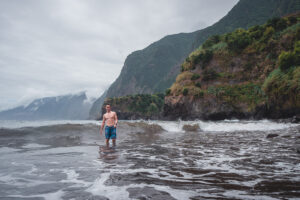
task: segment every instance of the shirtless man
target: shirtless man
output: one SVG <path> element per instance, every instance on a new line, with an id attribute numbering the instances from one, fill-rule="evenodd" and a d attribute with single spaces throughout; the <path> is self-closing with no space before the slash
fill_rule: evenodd
<path id="1" fill-rule="evenodd" d="M 109 145 L 109 139 L 112 139 L 113 143 L 113 146 L 117 145 L 116 144 L 116 129 L 118 121 L 116 112 L 111 111 L 110 105 L 109 104 L 104 108 L 106 108 L 106 112 L 103 116 L 103 119 L 101 127 L 100 134 L 102 135 L 104 125 L 106 121 L 105 131 L 106 143 L 107 148 Z"/>

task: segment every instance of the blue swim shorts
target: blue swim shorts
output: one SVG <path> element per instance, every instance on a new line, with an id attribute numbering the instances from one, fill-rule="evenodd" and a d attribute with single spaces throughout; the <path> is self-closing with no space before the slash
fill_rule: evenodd
<path id="1" fill-rule="evenodd" d="M 116 128 L 113 126 L 105 126 L 105 135 L 106 139 L 116 139 Z"/>

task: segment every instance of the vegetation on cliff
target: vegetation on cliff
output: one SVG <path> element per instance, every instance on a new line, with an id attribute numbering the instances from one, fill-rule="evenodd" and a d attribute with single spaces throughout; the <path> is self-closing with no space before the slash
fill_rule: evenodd
<path id="1" fill-rule="evenodd" d="M 207 40 L 197 49 L 188 56 L 181 67 L 181 72 L 177 77 L 175 83 L 166 92 L 166 96 L 179 98 L 185 96 L 190 98 L 190 102 L 201 99 L 205 100 L 214 98 L 219 104 L 225 104 L 230 106 L 234 110 L 241 110 L 249 112 L 254 112 L 258 107 L 263 106 L 279 111 L 284 109 L 296 111 L 300 106 L 300 14 L 296 14 L 280 18 L 272 18 L 262 25 L 257 25 L 252 27 L 247 30 L 240 28 L 232 32 L 221 35 L 214 35 Z"/>
<path id="2" fill-rule="evenodd" d="M 107 98 L 104 103 L 102 109 L 102 113 L 105 113 L 105 105 L 109 104 L 112 108 L 112 110 L 116 111 L 120 119 L 128 119 L 151 118 L 158 118 L 161 113 L 164 103 L 164 94 L 160 93 L 159 93 L 151 95 L 152 94 L 140 94 L 123 96 L 121 97 Z"/>

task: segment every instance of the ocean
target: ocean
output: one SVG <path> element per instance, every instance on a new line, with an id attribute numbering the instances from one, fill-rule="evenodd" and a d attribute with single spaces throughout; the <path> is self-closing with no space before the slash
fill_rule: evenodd
<path id="1" fill-rule="evenodd" d="M 0 121 L 0 199 L 44 199 L 48 200 L 65 199 L 163 199 L 267 199 L 300 199 L 300 124 L 280 123 L 267 120 L 255 121 L 251 120 L 195 121 L 120 121 L 117 130 L 117 147 L 104 148 L 104 135 L 99 135 L 100 121 L 73 121 L 63 120 L 61 121 Z M 197 129 L 187 129 L 192 127 L 200 127 Z"/>

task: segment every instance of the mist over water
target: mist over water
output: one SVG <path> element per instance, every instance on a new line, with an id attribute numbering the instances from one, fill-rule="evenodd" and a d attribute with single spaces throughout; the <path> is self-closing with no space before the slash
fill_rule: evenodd
<path id="1" fill-rule="evenodd" d="M 0 121 L 0 198 L 25 199 L 172 199 L 287 199 L 300 198 L 300 154 L 296 152 L 300 144 L 300 124 L 278 123 L 266 120 L 254 121 L 225 120 L 216 122 L 200 121 L 121 121 L 117 131 L 117 148 L 103 149 L 104 137 L 99 135 L 100 122 L 94 121 Z M 184 132 L 184 125 L 194 125 L 199 124 L 200 129 L 194 132 Z M 275 137 L 266 137 L 271 133 Z"/>

